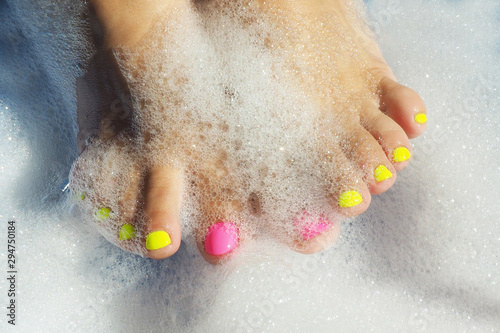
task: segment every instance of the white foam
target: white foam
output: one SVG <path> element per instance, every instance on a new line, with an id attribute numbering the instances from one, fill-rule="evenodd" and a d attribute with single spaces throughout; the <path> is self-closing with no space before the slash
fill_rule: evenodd
<path id="1" fill-rule="evenodd" d="M 329 27 L 330 38 L 326 40 L 320 33 L 324 23 L 308 17 L 299 17 L 310 21 L 308 29 L 302 29 L 303 21 L 275 20 L 272 15 L 253 11 L 241 3 L 224 3 L 224 11 L 217 8 L 177 8 L 166 13 L 162 20 L 137 46 L 116 50 L 118 61 L 130 86 L 135 113 L 133 119 L 137 138 L 124 144 L 136 147 L 125 152 L 128 163 L 145 175 L 153 165 L 168 164 L 185 169 L 186 196 L 193 197 L 194 206 L 183 205 L 184 215 L 190 217 L 182 221 L 184 234 L 188 237 L 191 229 L 202 230 L 218 219 L 240 221 L 238 226 L 242 234 L 252 235 L 257 224 L 287 241 L 294 232 L 292 222 L 296 216 L 306 210 L 334 221 L 339 219 L 327 200 L 328 190 L 351 186 L 337 179 L 340 171 L 346 175 L 362 173 L 355 167 L 336 160 L 339 141 L 343 140 L 344 113 L 357 111 L 364 96 L 374 94 L 363 83 L 337 87 L 342 77 L 365 73 L 366 62 L 348 39 L 339 22 L 335 22 L 338 32 Z M 75 193 L 87 192 L 87 198 L 81 201 L 91 222 L 99 205 L 110 208 L 113 214 L 109 221 L 97 224 L 109 229 L 105 238 L 117 241 L 117 230 L 127 219 L 122 208 L 131 206 L 123 203 L 131 185 L 126 175 L 132 170 L 114 162 L 119 158 L 112 143 L 109 149 L 106 144 L 85 153 L 71 177 L 71 185 Z M 252 196 L 258 200 L 263 212 L 256 217 L 247 204 Z M 320 37 L 309 42 L 319 50 L 306 45 L 303 39 L 306 34 L 316 34 Z M 227 210 L 226 205 L 241 205 L 241 211 Z M 304 49 L 296 54 L 287 50 L 299 46 Z M 326 152 L 333 156 L 332 162 L 325 160 Z M 295 31 L 290 33 L 289 24 L 295 24 Z M 292 74 L 297 66 L 302 74 Z M 326 18 L 337 21 L 335 14 Z M 141 229 L 141 222 L 135 222 L 137 229 Z M 265 174 L 262 169 L 272 169 Z"/>
<path id="2" fill-rule="evenodd" d="M 45 89 L 45 69 L 34 76 L 37 80 L 22 80 L 23 74 L 33 74 L 33 67 L 23 70 L 23 66 L 34 61 L 56 69 L 48 71 L 54 82 L 69 80 L 66 72 L 70 62 L 55 62 L 51 55 L 55 51 L 33 52 L 31 40 L 20 39 L 20 57 L 0 50 L 19 67 L 17 74 L 2 66 L 0 90 L 7 92 L 0 107 L 8 106 L 13 113 L 2 113 L 1 169 L 2 199 L 0 206 L 2 219 L 15 217 L 18 222 L 19 294 L 19 324 L 14 331 L 162 331 L 185 332 L 218 331 L 266 332 L 297 331 L 453 332 L 460 331 L 495 332 L 499 325 L 499 267 L 497 256 L 500 248 L 499 211 L 500 194 L 499 139 L 498 51 L 500 24 L 498 18 L 498 5 L 488 1 L 416 1 L 408 2 L 373 0 L 369 5 L 385 56 L 400 80 L 415 89 L 425 98 L 429 111 L 428 132 L 414 141 L 414 158 L 409 168 L 400 174 L 394 189 L 374 199 L 368 212 L 343 226 L 343 234 L 334 248 L 320 255 L 301 256 L 279 246 L 262 236 L 246 246 L 236 258 L 223 267 L 211 267 L 201 259 L 190 238 L 175 257 L 160 261 L 144 259 L 125 252 L 110 244 L 92 229 L 67 213 L 70 209 L 69 200 L 55 195 L 76 153 L 75 142 L 74 111 L 74 92 L 63 83 L 60 91 Z M 32 2 L 10 3 L 17 8 L 22 4 L 24 22 L 42 22 Z M 46 27 L 54 33 L 49 36 L 35 29 L 30 36 L 41 46 L 51 39 L 60 41 L 57 27 Z M 16 94 L 9 86 L 17 82 L 31 83 L 29 93 Z M 52 150 L 53 130 L 63 127 L 58 140 Z M 6 295 L 5 281 L 0 284 L 0 295 Z M 23 36 L 18 30 L 4 29 L 15 36 Z M 29 25 L 4 21 L 10 27 Z M 7 327 L 4 316 L 0 316 L 1 328 Z M 0 247 L 6 249 L 4 237 L 0 237 Z"/>

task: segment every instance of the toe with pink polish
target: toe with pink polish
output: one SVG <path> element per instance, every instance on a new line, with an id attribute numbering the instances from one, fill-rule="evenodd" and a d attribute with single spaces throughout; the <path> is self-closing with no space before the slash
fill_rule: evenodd
<path id="1" fill-rule="evenodd" d="M 309 240 L 313 238 L 331 228 L 332 224 L 328 219 L 322 216 L 315 216 L 305 212 L 295 219 L 293 223 L 297 230 L 304 240 Z"/>
<path id="2" fill-rule="evenodd" d="M 237 247 L 239 242 L 238 229 L 234 223 L 228 222 L 219 222 L 209 227 L 205 240 L 205 249 L 208 254 L 213 255 L 221 255 L 226 254 L 232 251 Z"/>

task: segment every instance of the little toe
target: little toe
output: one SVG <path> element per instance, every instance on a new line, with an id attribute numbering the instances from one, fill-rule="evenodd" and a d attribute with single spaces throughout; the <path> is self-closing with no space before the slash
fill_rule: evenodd
<path id="1" fill-rule="evenodd" d="M 124 143 L 125 137 L 119 136 L 104 142 L 99 140 L 95 142 L 86 149 L 74 164 L 70 176 L 71 190 L 78 204 L 87 214 L 89 221 L 95 225 L 99 231 L 106 239 L 127 251 L 143 255 L 146 251 L 142 241 L 143 221 L 148 219 L 143 219 L 142 201 L 140 197 L 144 177 L 140 168 L 131 156 L 135 155 L 132 148 Z"/>
<path id="2" fill-rule="evenodd" d="M 182 170 L 167 166 L 159 166 L 151 169 L 147 178 L 145 198 L 145 212 L 147 221 L 144 227 L 144 239 L 146 251 L 146 256 L 155 259 L 159 259 L 168 257 L 174 254 L 178 249 L 181 243 L 181 230 L 179 218 L 179 212 L 182 198 L 183 186 Z"/>
<path id="3" fill-rule="evenodd" d="M 380 111 L 373 102 L 365 102 L 363 106 L 360 119 L 362 124 L 365 128 L 378 142 L 384 151 L 388 159 L 393 165 L 395 170 L 399 171 L 405 168 L 408 164 L 411 157 L 411 145 L 408 137 L 402 127 L 396 123 L 393 119 Z"/>
<path id="4" fill-rule="evenodd" d="M 426 128 L 427 116 L 427 112 L 425 104 L 421 97 L 413 90 L 400 84 L 393 80 L 385 76 L 380 82 L 380 89 L 381 93 L 380 98 L 380 108 L 390 116 L 395 122 L 399 124 L 409 138 L 414 138 L 422 134 Z"/>

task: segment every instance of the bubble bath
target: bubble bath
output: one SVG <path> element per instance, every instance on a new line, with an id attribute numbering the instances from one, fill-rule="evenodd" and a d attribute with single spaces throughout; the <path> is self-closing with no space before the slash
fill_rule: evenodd
<path id="1" fill-rule="evenodd" d="M 423 1 L 370 0 L 367 8 L 385 57 L 401 82 L 419 91 L 428 105 L 430 122 L 426 134 L 413 141 L 414 158 L 407 169 L 400 173 L 393 189 L 374 198 L 367 213 L 342 223 L 342 235 L 333 248 L 313 256 L 302 256 L 262 235 L 245 245 L 234 258 L 222 266 L 212 267 L 203 261 L 187 231 L 179 252 L 168 260 L 154 261 L 127 253 L 103 239 L 74 206 L 72 198 L 59 190 L 77 156 L 75 78 L 83 73 L 88 57 L 85 32 L 78 25 L 81 9 L 64 1 L 36 2 L 18 1 L 0 5 L 1 46 L 0 119 L 2 126 L 0 145 L 0 215 L 3 220 L 0 247 L 6 248 L 8 218 L 17 220 L 18 293 L 19 315 L 16 331 L 76 331 L 268 332 L 299 331 L 449 332 L 464 331 L 495 332 L 500 324 L 499 264 L 497 256 L 500 249 L 500 206 L 499 129 L 499 100 L 500 6 L 488 1 Z M 236 47 L 231 56 L 246 64 L 232 67 L 250 80 L 231 84 L 220 91 L 220 84 L 206 85 L 199 98 L 204 103 L 238 104 L 238 97 L 230 92 L 244 90 L 249 101 L 276 101 L 292 112 L 301 92 L 286 97 L 256 98 L 265 91 L 251 91 L 253 79 L 262 80 L 260 64 L 267 59 L 252 62 L 253 54 L 239 54 Z M 322 194 L 304 193 L 304 197 L 321 199 Z M 0 295 L 5 295 L 8 285 L 0 282 Z M 285 178 L 300 184 L 300 174 Z M 296 121 L 308 124 L 306 112 Z M 202 73 L 199 63 L 189 67 Z M 210 96 L 209 87 L 219 88 Z M 2 327 L 10 326 L 0 317 Z M 310 205 L 323 206 L 312 199 Z"/>
<path id="2" fill-rule="evenodd" d="M 140 43 L 132 48 L 123 46 L 114 52 L 130 89 L 132 108 L 130 130 L 110 140 L 96 139 L 74 166 L 70 178 L 72 192 L 78 196 L 85 192 L 85 198 L 78 202 L 93 223 L 96 207 L 103 206 L 107 214 L 96 223 L 106 238 L 117 243 L 117 231 L 128 217 L 141 212 L 141 207 L 132 208 L 149 170 L 156 165 L 165 165 L 184 169 L 185 201 L 181 209 L 183 232 L 188 238 L 192 229 L 203 230 L 219 218 L 238 222 L 241 233 L 250 236 L 259 228 L 285 241 L 293 238 L 296 228 L 291 221 L 304 212 L 311 212 L 327 221 L 340 221 L 327 199 L 332 188 L 348 187 L 333 170 L 339 166 L 334 152 L 346 137 L 345 118 L 360 109 L 363 98 L 375 96 L 376 84 L 369 73 L 368 63 L 361 55 L 334 14 L 326 13 L 320 19 L 307 17 L 275 19 L 273 15 L 242 2 L 237 1 L 176 8 L 167 12 Z M 314 48 L 304 45 L 301 34 L 320 35 L 325 24 L 331 33 L 327 46 L 321 37 L 309 41 Z M 127 242 L 134 252 L 141 253 L 142 219 L 138 218 L 137 238 Z M 348 87 L 340 84 L 347 74 L 368 82 Z M 353 164 L 343 163 L 344 174 L 362 174 L 362 170 Z M 92 94 L 81 93 L 79 99 L 92 99 Z M 312 21 L 303 29 L 300 20 Z M 99 85 L 89 79 L 86 86 Z M 345 61 L 344 52 L 351 55 Z"/>

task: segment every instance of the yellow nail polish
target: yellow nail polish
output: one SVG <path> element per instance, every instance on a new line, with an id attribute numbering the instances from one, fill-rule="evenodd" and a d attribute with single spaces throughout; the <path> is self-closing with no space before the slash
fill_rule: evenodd
<path id="1" fill-rule="evenodd" d="M 423 124 L 427 122 L 427 115 L 423 113 L 418 113 L 420 114 L 415 115 L 414 119 L 416 123 Z"/>
<path id="2" fill-rule="evenodd" d="M 410 151 L 407 148 L 403 147 L 397 147 L 393 152 L 393 161 L 396 162 L 402 162 L 407 160 L 410 159 L 411 153 L 410 155 Z"/>
<path id="3" fill-rule="evenodd" d="M 147 235 L 146 242 L 146 248 L 149 250 L 156 250 L 164 247 L 170 244 L 172 242 L 168 233 L 164 231 L 155 231 Z"/>
<path id="4" fill-rule="evenodd" d="M 351 191 L 347 191 L 342 194 L 339 198 L 339 206 L 344 208 L 348 207 L 352 207 L 362 203 L 363 199 L 360 193 L 356 191 L 352 190 Z"/>
<path id="5" fill-rule="evenodd" d="M 95 218 L 98 220 L 103 220 L 109 217 L 110 213 L 111 213 L 111 209 L 107 207 L 103 207 L 99 209 L 98 209 L 95 215 Z"/>
<path id="6" fill-rule="evenodd" d="M 375 169 L 374 174 L 375 180 L 378 182 L 380 182 L 390 178 L 394 176 L 393 175 L 384 165 L 380 165 Z"/>
<path id="7" fill-rule="evenodd" d="M 119 233 L 119 238 L 122 240 L 128 240 L 136 237 L 135 230 L 134 226 L 130 224 L 126 224 L 122 226 Z"/>

